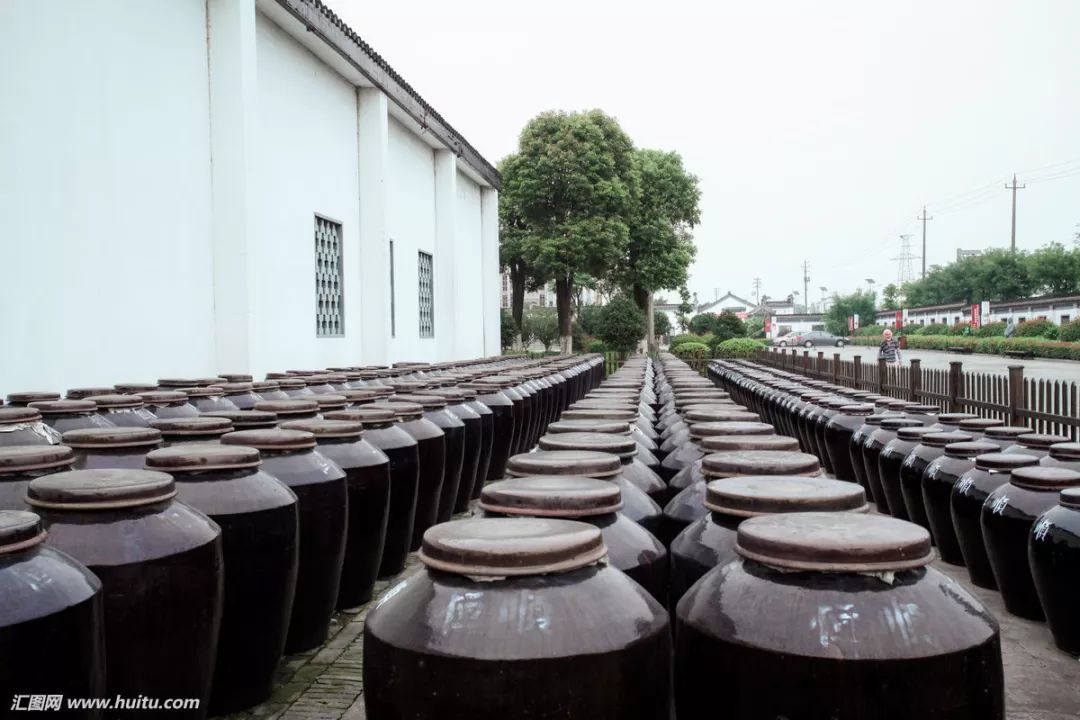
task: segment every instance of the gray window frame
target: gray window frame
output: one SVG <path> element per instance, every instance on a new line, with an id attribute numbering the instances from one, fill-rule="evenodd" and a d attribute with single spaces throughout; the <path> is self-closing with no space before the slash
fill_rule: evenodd
<path id="1" fill-rule="evenodd" d="M 340 338 L 345 336 L 345 300 L 344 277 L 344 242 L 343 223 L 333 218 L 314 212 L 313 243 L 313 250 L 315 254 L 315 293 L 314 302 L 316 338 Z M 320 285 L 331 278 L 326 270 L 320 269 L 320 236 L 321 224 L 336 230 L 337 257 L 335 262 L 336 268 L 336 298 L 331 298 Z M 336 330 L 323 324 L 329 321 L 322 317 L 327 314 L 322 306 L 325 300 L 335 300 Z"/>

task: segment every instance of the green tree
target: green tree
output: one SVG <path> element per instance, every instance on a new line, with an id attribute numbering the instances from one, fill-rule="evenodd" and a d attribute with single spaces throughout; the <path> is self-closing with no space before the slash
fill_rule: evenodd
<path id="1" fill-rule="evenodd" d="M 760 339 L 765 337 L 764 324 L 764 317 L 759 315 L 755 315 L 748 318 L 745 323 L 746 329 L 746 337 L 756 339 Z"/>
<path id="2" fill-rule="evenodd" d="M 535 289 L 544 284 L 544 278 L 540 277 L 526 258 L 525 252 L 528 229 L 520 204 L 520 197 L 501 193 L 499 207 L 500 239 L 500 266 L 510 275 L 511 297 L 511 316 L 516 330 L 515 335 L 521 335 L 523 327 L 524 296 L 527 289 Z M 521 157 L 513 153 L 500 163 L 499 169 L 503 176 L 516 177 L 520 171 Z"/>
<path id="3" fill-rule="evenodd" d="M 559 332 L 556 314 L 549 308 L 534 308 L 525 313 L 524 323 L 528 330 L 529 336 L 542 344 L 545 351 L 550 350 L 552 345 L 558 340 Z"/>
<path id="4" fill-rule="evenodd" d="M 698 335 L 705 335 L 713 332 L 717 322 L 717 315 L 710 313 L 701 313 L 692 317 L 689 322 L 687 329 L 692 333 Z"/>
<path id="5" fill-rule="evenodd" d="M 1033 289 L 1038 294 L 1049 294 L 1056 295 L 1075 294 L 1080 292 L 1080 248 L 1067 249 L 1061 243 L 1051 243 L 1028 256 L 1028 266 L 1032 281 L 1038 286 Z"/>
<path id="6" fill-rule="evenodd" d="M 666 312 L 654 311 L 654 330 L 657 336 L 666 336 L 670 334 L 672 330 L 670 319 Z"/>
<path id="7" fill-rule="evenodd" d="M 515 325 L 511 314 L 506 309 L 502 309 L 500 315 L 501 348 L 505 351 L 513 346 L 515 338 L 518 334 L 518 329 Z"/>
<path id="8" fill-rule="evenodd" d="M 723 311 L 717 317 L 712 331 L 715 337 L 715 344 L 732 338 L 739 337 L 745 337 L 746 333 L 746 327 L 743 321 L 736 315 L 729 311 Z"/>
<path id="9" fill-rule="evenodd" d="M 895 283 L 890 283 L 883 288 L 882 293 L 882 305 L 883 309 L 892 310 L 896 310 L 900 308 L 900 289 Z"/>
<path id="10" fill-rule="evenodd" d="M 876 298 L 874 293 L 859 289 L 852 294 L 835 296 L 833 303 L 824 316 L 827 332 L 839 335 L 848 335 L 848 317 L 858 313 L 861 325 L 865 326 L 874 323 Z"/>
<path id="11" fill-rule="evenodd" d="M 624 353 L 633 352 L 637 347 L 640 340 L 644 337 L 646 324 L 644 315 L 633 300 L 623 295 L 619 295 L 613 298 L 603 309 L 600 316 L 600 329 L 598 336 L 608 348 Z"/>
<path id="12" fill-rule="evenodd" d="M 626 252 L 629 235 L 629 224 L 638 185 L 632 142 L 615 120 L 595 109 L 584 113 L 546 112 L 530 121 L 520 135 L 518 152 L 504 166 L 502 200 L 517 223 L 513 229 L 521 234 L 522 256 L 537 277 L 555 281 L 561 351 L 572 352 L 571 328 L 574 281 L 579 272 L 599 278 L 607 277 Z"/>

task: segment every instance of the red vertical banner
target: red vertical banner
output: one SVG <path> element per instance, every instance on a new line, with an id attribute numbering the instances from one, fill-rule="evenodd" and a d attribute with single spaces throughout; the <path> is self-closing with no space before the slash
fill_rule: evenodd
<path id="1" fill-rule="evenodd" d="M 981 306 L 977 303 L 971 304 L 971 315 L 970 326 L 972 329 L 976 329 L 980 327 L 981 315 Z"/>
<path id="2" fill-rule="evenodd" d="M 772 320 L 771 316 L 766 316 L 764 322 L 764 329 L 766 337 L 771 337 L 772 324 Z"/>
<path id="3" fill-rule="evenodd" d="M 853 332 L 855 328 L 855 321 L 854 316 L 848 316 L 848 329 L 849 333 Z"/>
<path id="4" fill-rule="evenodd" d="M 903 315 L 902 310 L 897 310 L 895 314 L 895 328 L 898 330 L 902 328 Z"/>

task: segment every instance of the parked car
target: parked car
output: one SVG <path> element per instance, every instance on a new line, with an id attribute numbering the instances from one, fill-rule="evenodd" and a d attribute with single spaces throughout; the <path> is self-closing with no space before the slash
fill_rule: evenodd
<path id="1" fill-rule="evenodd" d="M 804 333 L 790 333 L 779 337 L 774 340 L 774 344 L 782 347 L 803 345 L 803 347 L 810 348 L 817 346 L 828 346 L 843 347 L 848 343 L 848 339 L 844 337 L 834 335 L 824 331 L 812 331 Z"/>

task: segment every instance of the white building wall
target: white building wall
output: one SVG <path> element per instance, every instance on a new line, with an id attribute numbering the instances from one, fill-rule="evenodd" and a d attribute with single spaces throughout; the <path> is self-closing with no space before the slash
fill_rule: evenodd
<path id="1" fill-rule="evenodd" d="M 206 25 L 205 2 L 127 2 L 100 0 L 93 2 L 0 2 L 0 214 L 0 334 L 6 349 L 0 368 L 0 392 L 146 380 L 170 374 L 202 374 L 213 370 L 212 264 Z"/>
<path id="2" fill-rule="evenodd" d="M 457 314 L 454 357 L 459 359 L 485 356 L 483 325 L 485 310 L 483 291 L 483 283 L 477 261 L 482 257 L 482 216 L 480 187 L 459 170 L 457 178 L 456 253 L 452 260 L 454 268 L 456 297 L 455 305 Z"/>
<path id="3" fill-rule="evenodd" d="M 253 354 L 256 373 L 293 368 L 317 368 L 358 363 L 361 348 L 359 204 L 356 88 L 310 53 L 263 15 L 257 16 L 259 185 L 256 241 L 250 244 L 253 297 Z M 316 214 L 341 223 L 344 246 L 345 337 L 316 337 L 314 227 Z"/>
<path id="4" fill-rule="evenodd" d="M 433 338 L 419 338 L 418 279 L 418 251 L 432 253 L 437 283 L 441 264 L 453 259 L 441 257 L 435 252 L 435 209 L 434 150 L 395 119 L 391 119 L 389 127 L 389 154 L 387 176 L 387 221 L 390 239 L 394 242 L 394 278 L 395 332 L 389 343 L 390 358 L 397 360 L 433 361 L 437 359 L 437 342 L 444 334 L 461 331 L 454 320 L 441 315 L 437 304 Z"/>

